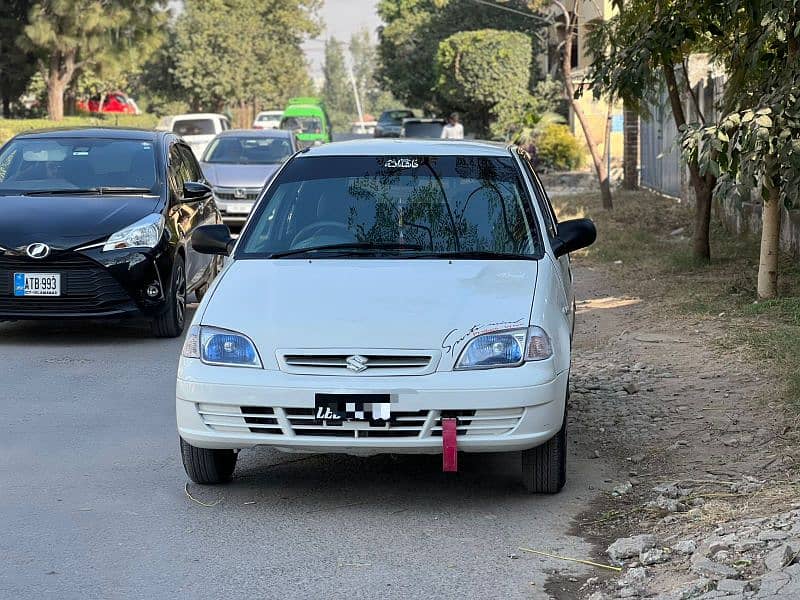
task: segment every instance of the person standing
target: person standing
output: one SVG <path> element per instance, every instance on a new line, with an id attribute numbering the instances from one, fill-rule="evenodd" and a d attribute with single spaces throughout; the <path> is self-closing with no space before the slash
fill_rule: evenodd
<path id="1" fill-rule="evenodd" d="M 450 116 L 447 123 L 444 127 L 441 134 L 441 139 L 458 140 L 464 139 L 464 130 L 463 126 L 459 121 L 459 114 L 454 112 Z"/>

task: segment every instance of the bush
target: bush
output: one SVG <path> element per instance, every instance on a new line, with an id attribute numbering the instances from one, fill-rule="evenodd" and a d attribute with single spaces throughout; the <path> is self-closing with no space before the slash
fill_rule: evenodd
<path id="1" fill-rule="evenodd" d="M 536 158 L 540 167 L 547 170 L 566 171 L 577 169 L 584 165 L 585 155 L 585 150 L 572 133 L 568 126 L 562 124 L 552 123 L 542 128 L 541 132 L 536 136 L 535 143 Z"/>
<path id="2" fill-rule="evenodd" d="M 4 143 L 13 136 L 26 131 L 50 128 L 64 128 L 88 126 L 123 127 L 133 127 L 147 129 L 153 129 L 156 125 L 158 120 L 155 115 L 147 114 L 138 115 L 112 114 L 91 116 L 72 116 L 66 117 L 61 121 L 53 121 L 46 119 L 0 119 L 0 144 Z"/>

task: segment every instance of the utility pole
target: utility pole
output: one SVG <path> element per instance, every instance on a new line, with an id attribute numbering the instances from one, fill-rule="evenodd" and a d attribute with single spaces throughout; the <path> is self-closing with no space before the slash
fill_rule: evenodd
<path id="1" fill-rule="evenodd" d="M 364 123 L 362 108 L 359 94 L 357 85 L 352 68 L 353 67 L 348 66 L 348 71 L 353 89 L 354 96 L 360 124 L 363 128 L 363 121 Z"/>

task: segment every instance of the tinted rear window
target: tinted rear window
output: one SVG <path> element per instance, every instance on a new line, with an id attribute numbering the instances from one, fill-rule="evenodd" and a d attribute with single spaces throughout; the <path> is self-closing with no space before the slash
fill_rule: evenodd
<path id="1" fill-rule="evenodd" d="M 216 133 L 213 119 L 188 119 L 175 121 L 173 127 L 173 132 L 180 136 L 203 135 L 213 135 Z"/>

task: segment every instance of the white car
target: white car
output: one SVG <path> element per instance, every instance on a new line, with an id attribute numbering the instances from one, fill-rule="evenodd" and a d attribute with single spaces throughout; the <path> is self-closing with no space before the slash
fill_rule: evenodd
<path id="1" fill-rule="evenodd" d="M 230 121 L 225 115 L 212 113 L 194 113 L 174 116 L 162 117 L 155 130 L 170 131 L 180 136 L 190 147 L 195 155 L 199 160 L 208 145 L 218 134 L 231 128 Z"/>
<path id="2" fill-rule="evenodd" d="M 444 470 L 456 470 L 458 452 L 521 452 L 522 480 L 529 491 L 555 493 L 565 484 L 566 416 L 574 301 L 568 253 L 594 242 L 595 226 L 586 219 L 558 222 L 526 155 L 515 148 L 480 143 L 377 139 L 324 145 L 293 156 L 268 182 L 238 240 L 232 239 L 225 225 L 201 226 L 191 239 L 195 251 L 227 255 L 226 265 L 200 305 L 186 339 L 178 369 L 176 396 L 177 421 L 186 472 L 195 483 L 221 483 L 231 478 L 240 449 L 266 445 L 285 451 L 371 455 L 381 453 L 442 453 Z"/>
<path id="3" fill-rule="evenodd" d="M 272 110 L 270 111 L 264 111 L 257 114 L 252 126 L 255 129 L 279 129 L 281 120 L 283 116 L 283 110 Z"/>

